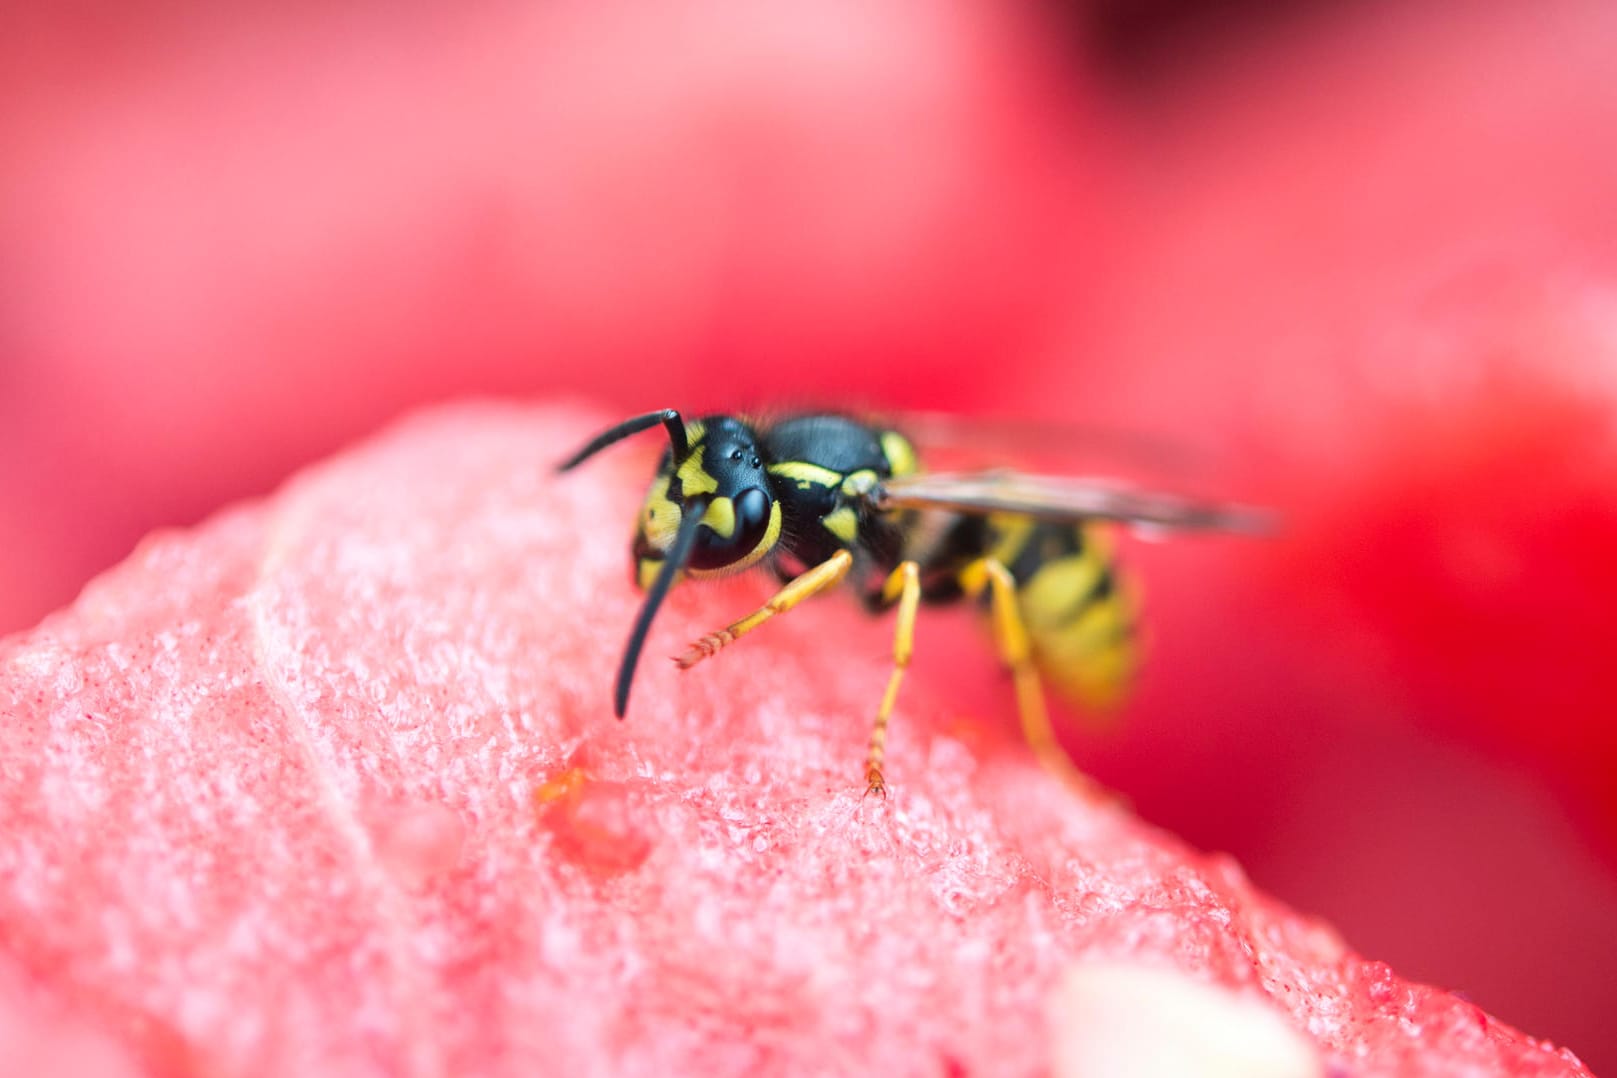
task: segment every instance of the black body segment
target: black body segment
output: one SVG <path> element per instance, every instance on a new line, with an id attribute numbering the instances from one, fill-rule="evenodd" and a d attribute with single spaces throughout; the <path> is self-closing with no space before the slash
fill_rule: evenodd
<path id="1" fill-rule="evenodd" d="M 881 444 L 879 431 L 844 416 L 829 413 L 788 418 L 767 428 L 764 438 L 773 462 L 804 461 L 844 475 L 866 469 L 879 470 L 890 475 L 889 464 Z"/>
<path id="2" fill-rule="evenodd" d="M 776 566 L 784 577 L 821 562 L 842 548 L 859 554 L 861 579 L 890 571 L 897 565 L 904 541 L 898 517 L 875 510 L 868 496 L 881 481 L 913 469 L 913 452 L 902 437 L 833 413 L 792 417 L 770 427 L 764 435 L 770 472 L 783 508 L 782 555 Z"/>

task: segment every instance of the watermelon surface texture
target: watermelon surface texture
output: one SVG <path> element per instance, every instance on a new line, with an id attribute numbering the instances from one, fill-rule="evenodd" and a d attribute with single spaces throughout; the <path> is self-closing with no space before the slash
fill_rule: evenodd
<path id="1" fill-rule="evenodd" d="M 192 532 L 156 534 L 64 611 L 0 645 L 0 1056 L 58 1074 L 1089 1074 L 1096 1073 L 1585 1075 L 1578 1060 L 1492 1019 L 1476 1005 L 1355 954 L 1330 928 L 1257 892 L 1230 858 L 1193 851 L 1109 799 L 1085 800 L 1039 771 L 1000 715 L 961 713 L 937 667 L 907 684 L 890 745 L 890 800 L 864 798 L 859 774 L 868 717 L 886 677 L 887 626 L 836 598 L 811 603 L 686 676 L 656 659 L 764 597 L 761 575 L 675 590 L 656 628 L 628 720 L 612 720 L 607 689 L 638 596 L 628 580 L 625 534 L 645 481 L 645 455 L 624 451 L 562 478 L 550 466 L 608 417 L 581 409 L 471 404 L 426 413 L 294 479 L 268 501 L 226 510 Z"/>

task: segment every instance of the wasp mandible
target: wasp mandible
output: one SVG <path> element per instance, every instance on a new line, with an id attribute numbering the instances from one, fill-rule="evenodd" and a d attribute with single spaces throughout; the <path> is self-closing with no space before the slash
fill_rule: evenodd
<path id="1" fill-rule="evenodd" d="M 978 598 L 985 603 L 1000 657 L 1011 672 L 1024 736 L 1047 768 L 1081 779 L 1054 736 L 1043 697 L 1044 678 L 1080 706 L 1108 707 L 1126 692 L 1137 662 L 1136 611 L 1130 587 L 1122 580 L 1102 521 L 1176 529 L 1263 530 L 1262 514 L 1094 481 L 999 472 L 923 474 L 914 444 L 899 431 L 838 414 L 800 414 L 765 423 L 716 414 L 687 422 L 672 408 L 634 417 L 599 434 L 558 468 L 565 472 L 623 438 L 662 425 L 669 440 L 641 509 L 633 545 L 637 582 L 646 593 L 619 665 L 614 694 L 615 714 L 624 717 L 633 677 L 650 625 L 667 592 L 680 579 L 723 575 L 762 564 L 773 570 L 783 585 L 761 608 L 691 644 L 675 661 L 686 670 L 803 601 L 851 577 L 872 612 L 897 607 L 891 674 L 875 715 L 864 772 L 868 791 L 883 794 L 887 728 L 912 651 L 918 604 Z"/>

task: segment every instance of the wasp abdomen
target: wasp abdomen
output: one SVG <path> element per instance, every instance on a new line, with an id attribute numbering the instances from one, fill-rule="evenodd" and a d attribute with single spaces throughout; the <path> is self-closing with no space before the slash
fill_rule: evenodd
<path id="1" fill-rule="evenodd" d="M 1120 705 L 1132 686 L 1139 657 L 1134 583 L 1114 561 L 1094 562 L 1081 555 L 1068 555 L 1045 564 L 1019 588 L 1019 597 L 1034 645 L 1035 659 L 1044 674 L 1062 695 L 1091 712 L 1109 710 Z"/>
<path id="2" fill-rule="evenodd" d="M 1107 530 L 1102 525 L 1040 522 L 1025 516 L 997 514 L 988 518 L 983 534 L 983 553 L 1007 566 L 1016 583 L 1018 603 L 1039 671 L 1064 697 L 1089 712 L 1106 711 L 1120 704 L 1131 686 L 1137 663 L 1136 606 L 1132 582 L 1123 575 Z"/>

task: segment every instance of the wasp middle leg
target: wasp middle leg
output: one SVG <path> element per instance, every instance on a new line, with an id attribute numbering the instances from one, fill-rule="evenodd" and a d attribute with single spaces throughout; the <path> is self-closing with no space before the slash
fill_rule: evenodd
<path id="1" fill-rule="evenodd" d="M 921 591 L 919 567 L 915 561 L 904 561 L 890 574 L 882 587 L 881 598 L 885 605 L 898 601 L 898 614 L 894 640 L 893 657 L 894 667 L 873 724 L 865 770 L 868 792 L 886 796 L 886 785 L 881 768 L 884 758 L 888 723 L 896 702 L 898 692 L 913 652 L 914 628 Z"/>

